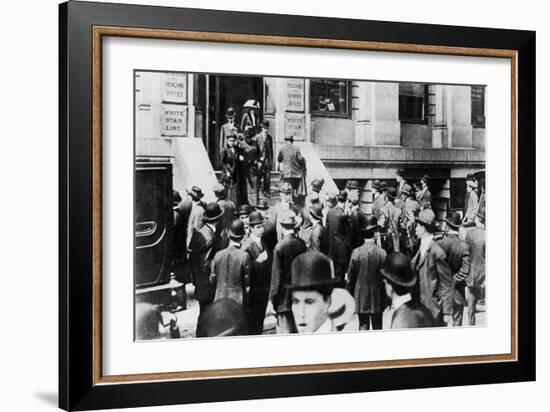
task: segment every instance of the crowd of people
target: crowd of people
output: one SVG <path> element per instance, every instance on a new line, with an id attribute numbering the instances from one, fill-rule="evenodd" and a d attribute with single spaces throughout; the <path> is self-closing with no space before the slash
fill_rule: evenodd
<path id="1" fill-rule="evenodd" d="M 444 218 L 437 218 L 433 210 L 428 176 L 423 176 L 415 190 L 406 180 L 403 170 L 397 170 L 395 186 L 383 181 L 372 182 L 373 200 L 368 214 L 360 206 L 360 187 L 357 181 L 348 181 L 345 188 L 336 194 L 323 192 L 324 181 L 317 179 L 310 182 L 310 191 L 301 207 L 294 201 L 298 193 L 289 181 L 283 181 L 279 187 L 279 200 L 271 207 L 266 199 L 238 205 L 227 197 L 227 186 L 221 183 L 215 186 L 216 203 L 202 203 L 203 192 L 197 187 L 188 188 L 187 199 L 175 198 L 175 231 L 172 263 L 177 280 L 194 285 L 194 295 L 200 307 L 196 336 L 221 336 L 263 333 L 265 317 L 276 316 L 276 333 L 310 333 L 345 330 L 383 329 L 383 312 L 390 307 L 393 311 L 389 328 L 461 326 L 466 307 L 467 325 L 476 325 L 476 305 L 485 298 L 485 209 L 483 183 L 470 174 L 466 179 L 465 206 L 463 211 L 449 210 Z"/>

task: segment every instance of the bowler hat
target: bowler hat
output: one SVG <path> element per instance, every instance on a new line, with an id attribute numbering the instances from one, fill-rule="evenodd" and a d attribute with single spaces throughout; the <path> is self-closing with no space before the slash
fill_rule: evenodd
<path id="1" fill-rule="evenodd" d="M 380 192 L 387 191 L 388 187 L 387 186 L 387 182 L 383 181 L 379 183 L 379 190 Z"/>
<path id="2" fill-rule="evenodd" d="M 349 181 L 349 187 L 347 187 L 351 190 L 355 190 L 354 189 L 360 190 L 360 186 L 358 182 L 359 181 L 354 180 L 350 180 L 352 181 Z"/>
<path id="3" fill-rule="evenodd" d="M 348 193 L 344 190 L 342 190 L 338 193 L 337 198 L 337 200 L 340 202 L 344 202 L 346 201 L 348 197 Z"/>
<path id="4" fill-rule="evenodd" d="M 224 298 L 216 301 L 208 305 L 203 309 L 201 309 L 198 319 L 196 333 L 196 337 L 212 337 L 235 336 L 239 336 L 248 334 L 248 324 L 245 313 L 242 306 L 232 299 Z"/>
<path id="5" fill-rule="evenodd" d="M 270 122 L 266 119 L 265 119 L 261 121 L 261 126 L 265 128 L 269 128 L 270 126 Z"/>
<path id="6" fill-rule="evenodd" d="M 305 290 L 317 287 L 327 287 L 334 286 L 338 283 L 338 279 L 332 278 L 331 263 L 328 257 L 321 253 L 317 252 L 307 252 L 297 256 L 292 263 L 291 268 L 291 283 L 284 286 L 291 290 Z"/>
<path id="7" fill-rule="evenodd" d="M 419 217 L 415 217 L 416 222 L 426 227 L 429 231 L 433 231 L 437 228 L 436 219 L 435 213 L 430 209 L 425 209 L 421 211 L 420 212 L 418 216 Z"/>
<path id="8" fill-rule="evenodd" d="M 231 239 L 235 240 L 239 240 L 243 238 L 245 234 L 245 232 L 244 223 L 239 219 L 234 219 L 230 224 L 228 228 L 228 234 Z"/>
<path id="9" fill-rule="evenodd" d="M 291 185 L 287 182 L 283 182 L 280 186 L 279 190 L 281 193 L 285 193 L 288 194 L 293 193 L 293 190 Z"/>
<path id="10" fill-rule="evenodd" d="M 239 206 L 239 207 L 236 214 L 237 216 L 248 215 L 252 212 L 252 208 L 248 205 L 247 204 L 243 204 Z"/>
<path id="11" fill-rule="evenodd" d="M 299 223 L 296 217 L 296 213 L 291 210 L 287 210 L 283 215 L 280 221 L 278 222 L 285 228 L 292 228 L 296 227 Z"/>
<path id="12" fill-rule="evenodd" d="M 314 179 L 313 181 L 312 179 L 311 185 L 312 189 L 316 191 L 320 191 L 321 190 L 324 183 L 320 180 L 318 179 Z"/>
<path id="13" fill-rule="evenodd" d="M 413 287 L 417 283 L 417 278 L 410 266 L 410 259 L 404 254 L 400 252 L 395 252 L 388 255 L 380 272 L 387 280 L 396 285 L 407 288 Z"/>
<path id="14" fill-rule="evenodd" d="M 225 195 L 225 190 L 226 190 L 224 185 L 220 183 L 218 183 L 214 186 L 213 190 L 215 195 L 219 197 Z"/>
<path id="15" fill-rule="evenodd" d="M 214 222 L 218 220 L 223 214 L 223 212 L 220 207 L 218 203 L 214 202 L 212 202 L 207 205 L 204 212 L 203 217 L 204 222 Z"/>
<path id="16" fill-rule="evenodd" d="M 375 190 L 379 190 L 380 188 L 380 182 L 377 178 L 376 180 L 374 180 L 371 187 Z"/>
<path id="17" fill-rule="evenodd" d="M 391 187 L 387 189 L 387 197 L 391 200 L 392 200 L 396 199 L 397 195 L 397 190 L 395 187 Z"/>
<path id="18" fill-rule="evenodd" d="M 260 211 L 253 211 L 249 216 L 249 225 L 252 226 L 259 224 L 263 224 L 264 222 L 264 218 Z"/>
<path id="19" fill-rule="evenodd" d="M 267 200 L 265 199 L 260 199 L 258 203 L 255 208 L 258 210 L 264 210 L 264 211 L 269 209 L 269 205 Z"/>
<path id="20" fill-rule="evenodd" d="M 405 170 L 402 168 L 400 168 L 396 170 L 396 174 L 402 177 L 406 176 L 405 175 Z"/>
<path id="21" fill-rule="evenodd" d="M 294 140 L 294 136 L 292 135 L 288 136 L 285 136 L 284 140 L 293 142 Z"/>
<path id="22" fill-rule="evenodd" d="M 309 209 L 309 215 L 318 220 L 322 220 L 323 218 L 323 205 L 320 203 L 315 203 L 317 204 L 313 204 Z"/>
<path id="23" fill-rule="evenodd" d="M 458 229 L 462 224 L 460 213 L 456 211 L 449 211 L 445 220 L 445 221 L 448 225 L 454 229 Z"/>
<path id="24" fill-rule="evenodd" d="M 197 186 L 193 186 L 189 189 L 188 187 L 186 190 L 189 195 L 193 198 L 197 200 L 202 198 L 204 195 L 201 188 Z"/>
<path id="25" fill-rule="evenodd" d="M 378 229 L 378 222 L 376 216 L 372 215 L 362 215 L 360 223 L 360 228 L 361 232 L 366 233 L 372 232 Z"/>
<path id="26" fill-rule="evenodd" d="M 233 108 L 234 107 L 228 107 L 226 110 L 225 116 L 228 118 L 232 118 L 235 117 L 235 112 Z"/>

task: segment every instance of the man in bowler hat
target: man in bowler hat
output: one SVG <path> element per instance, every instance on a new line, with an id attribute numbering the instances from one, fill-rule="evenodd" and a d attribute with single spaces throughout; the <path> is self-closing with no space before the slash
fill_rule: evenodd
<path id="1" fill-rule="evenodd" d="M 392 302 L 393 313 L 391 323 L 391 329 L 431 327 L 436 326 L 431 313 L 414 295 L 413 290 L 417 284 L 418 278 L 411 269 L 409 258 L 405 254 L 397 252 L 398 253 L 390 253 L 387 257 L 381 271 L 384 281 L 386 293 Z"/>
<path id="2" fill-rule="evenodd" d="M 454 308 L 454 297 L 455 283 L 453 275 L 448 263 L 446 254 L 434 239 L 434 234 L 437 229 L 436 221 L 434 212 L 430 209 L 426 209 L 421 211 L 416 219 L 416 235 L 420 242 L 419 250 L 412 260 L 411 265 L 419 280 L 419 294 L 421 303 L 427 307 L 438 325 L 443 326 L 452 324 L 452 316 Z"/>
<path id="3" fill-rule="evenodd" d="M 299 188 L 305 169 L 305 159 L 302 155 L 300 149 L 293 144 L 294 140 L 294 136 L 288 136 L 284 138 L 286 143 L 279 151 L 277 159 L 283 182 L 288 182 L 292 188 L 295 195 Z"/>
<path id="4" fill-rule="evenodd" d="M 309 240 L 308 250 L 317 252 L 322 253 L 328 256 L 329 248 L 329 239 L 327 230 L 323 224 L 324 217 L 323 212 L 323 206 L 320 202 L 311 206 L 309 210 L 309 214 L 311 222 L 312 222 L 311 233 Z"/>
<path id="5" fill-rule="evenodd" d="M 348 289 L 355 299 L 356 305 L 356 309 L 359 319 L 359 326 L 360 330 L 369 330 L 372 323 L 372 329 L 382 329 L 382 315 L 385 308 L 385 292 L 380 271 L 386 258 L 386 252 L 380 247 L 376 245 L 374 237 L 378 229 L 378 223 L 376 217 L 372 215 L 362 215 L 360 221 L 360 232 L 364 239 L 364 243 L 360 246 L 354 249 L 352 253 L 347 273 L 348 281 Z"/>
<path id="6" fill-rule="evenodd" d="M 274 251 L 271 283 L 269 297 L 273 308 L 277 315 L 277 333 L 290 333 L 294 331 L 294 325 L 285 285 L 290 283 L 291 277 L 291 265 L 296 256 L 306 252 L 307 248 L 304 241 L 296 236 L 297 217 L 293 211 L 289 210 L 282 217 L 279 222 L 283 230 L 283 237 L 277 244 Z"/>
<path id="7" fill-rule="evenodd" d="M 250 279 L 252 267 L 250 256 L 241 249 L 241 243 L 245 233 L 243 222 L 236 218 L 230 225 L 228 229 L 229 243 L 228 247 L 216 253 L 213 260 L 211 269 L 210 282 L 215 284 L 215 292 L 214 301 L 227 298 L 235 301 L 245 309 L 247 306 L 247 291 L 250 285 Z"/>
<path id="8" fill-rule="evenodd" d="M 201 310 L 214 299 L 214 290 L 209 281 L 211 270 L 211 264 L 214 257 L 219 250 L 223 249 L 222 244 L 222 240 L 218 229 L 220 220 L 224 214 L 216 202 L 207 204 L 203 217 L 204 223 L 200 230 L 194 230 L 188 248 L 192 273 L 193 273 L 195 289 L 195 297 L 199 303 Z"/>
<path id="9" fill-rule="evenodd" d="M 228 136 L 234 135 L 233 129 L 237 127 L 235 124 L 235 111 L 232 107 L 228 107 L 225 114 L 226 122 L 221 126 L 220 131 L 219 151 L 220 155 L 226 146 Z"/>
<path id="10" fill-rule="evenodd" d="M 257 199 L 259 199 L 259 194 L 261 191 L 264 197 L 270 197 L 270 180 L 273 163 L 273 139 L 269 132 L 270 123 L 265 118 L 261 123 L 261 132 L 254 136 L 259 148 L 259 155 L 258 172 L 256 189 L 257 191 Z"/>
<path id="11" fill-rule="evenodd" d="M 335 277 L 338 277 L 343 283 L 351 252 L 351 229 L 348 215 L 345 212 L 345 206 L 347 199 L 347 192 L 343 190 L 337 195 L 337 205 L 327 212 L 326 221 L 326 226 L 329 236 L 329 257 L 333 260 Z"/>
<path id="12" fill-rule="evenodd" d="M 468 306 L 468 319 L 470 325 L 476 325 L 476 320 L 477 302 L 484 299 L 485 283 L 485 249 L 486 245 L 485 218 L 485 211 L 484 209 L 477 212 L 473 222 L 465 223 L 464 226 L 470 226 L 474 225 L 474 227 L 466 232 L 465 238 L 468 248 L 470 259 L 470 271 L 468 276 L 465 281 L 466 285 L 465 295 Z"/>

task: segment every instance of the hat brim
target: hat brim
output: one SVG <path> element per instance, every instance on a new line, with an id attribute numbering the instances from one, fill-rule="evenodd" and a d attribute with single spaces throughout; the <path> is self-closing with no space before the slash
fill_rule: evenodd
<path id="1" fill-rule="evenodd" d="M 368 226 L 359 230 L 363 233 L 369 233 L 375 231 L 379 229 L 379 225 L 370 225 L 372 226 Z"/>
<path id="2" fill-rule="evenodd" d="M 447 224 L 448 225 L 453 228 L 456 229 L 460 228 L 462 225 L 462 223 L 457 224 L 450 221 L 446 219 L 444 220 Z"/>
<path id="3" fill-rule="evenodd" d="M 417 281 L 417 276 L 413 274 L 412 278 L 411 279 L 407 281 L 402 281 L 404 280 L 398 278 L 391 273 L 381 268 L 380 272 L 386 279 L 395 284 L 402 287 L 410 288 L 416 285 Z"/>
<path id="4" fill-rule="evenodd" d="M 415 217 L 415 222 L 420 224 L 426 227 L 427 228 L 432 229 L 436 229 L 437 227 L 437 225 L 435 224 L 430 224 L 422 220 L 417 217 Z"/>
<path id="5" fill-rule="evenodd" d="M 296 290 L 306 290 L 313 289 L 319 287 L 326 287 L 335 286 L 340 282 L 340 278 L 331 278 L 331 279 L 324 281 L 305 284 L 287 284 L 284 286 L 286 289 L 291 291 Z"/>
<path id="6" fill-rule="evenodd" d="M 223 210 L 217 215 L 212 217 L 208 217 L 204 216 L 203 217 L 204 222 L 212 222 L 217 220 L 221 218 L 224 213 Z"/>

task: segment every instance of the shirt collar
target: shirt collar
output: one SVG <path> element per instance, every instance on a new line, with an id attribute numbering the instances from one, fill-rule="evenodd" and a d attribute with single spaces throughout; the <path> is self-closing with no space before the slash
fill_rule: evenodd
<path id="1" fill-rule="evenodd" d="M 394 310 L 396 310 L 401 306 L 406 303 L 412 300 L 411 294 L 409 293 L 407 293 L 407 294 L 395 297 L 392 301 L 392 306 Z"/>
<path id="2" fill-rule="evenodd" d="M 330 319 L 330 318 L 327 317 L 326 321 L 313 333 L 328 333 L 332 332 L 332 323 Z"/>

